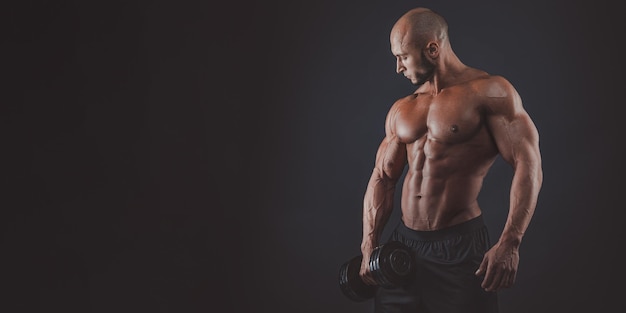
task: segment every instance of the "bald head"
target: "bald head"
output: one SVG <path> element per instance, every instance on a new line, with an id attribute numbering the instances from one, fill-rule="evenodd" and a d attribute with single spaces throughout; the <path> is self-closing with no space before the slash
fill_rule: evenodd
<path id="1" fill-rule="evenodd" d="M 391 32 L 392 40 L 399 40 L 404 44 L 410 42 L 415 44 L 419 47 L 423 47 L 428 41 L 435 41 L 441 43 L 448 41 L 448 25 L 444 18 L 430 9 L 419 7 L 411 10 L 402 15 L 394 25 Z"/>

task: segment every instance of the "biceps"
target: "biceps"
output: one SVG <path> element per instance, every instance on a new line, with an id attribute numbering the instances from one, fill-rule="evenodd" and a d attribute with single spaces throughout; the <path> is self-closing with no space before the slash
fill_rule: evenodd
<path id="1" fill-rule="evenodd" d="M 516 115 L 513 119 L 508 119 L 503 116 L 497 116 L 490 119 L 490 126 L 493 137 L 500 153 L 504 160 L 513 165 L 523 162 L 529 162 L 539 157 L 539 150 L 538 143 L 539 139 L 537 130 L 533 122 L 526 113 Z"/>
<path id="2" fill-rule="evenodd" d="M 395 136 L 388 136 L 381 143 L 377 152 L 376 159 L 376 167 L 382 174 L 386 178 L 396 181 L 402 173 L 406 162 L 406 146 L 400 142 Z"/>

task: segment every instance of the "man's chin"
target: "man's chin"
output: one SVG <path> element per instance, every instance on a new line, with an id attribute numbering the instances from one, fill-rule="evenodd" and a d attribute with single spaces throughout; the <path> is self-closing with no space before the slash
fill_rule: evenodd
<path id="1" fill-rule="evenodd" d="M 419 80 L 415 78 L 411 77 L 406 77 L 411 83 L 412 85 L 419 86 L 423 85 L 427 80 L 428 79 L 419 79 Z"/>
<path id="2" fill-rule="evenodd" d="M 412 79 L 410 80 L 412 84 L 416 86 L 420 86 L 424 84 L 426 82 L 424 81 L 419 80 L 419 81 L 415 79 Z"/>

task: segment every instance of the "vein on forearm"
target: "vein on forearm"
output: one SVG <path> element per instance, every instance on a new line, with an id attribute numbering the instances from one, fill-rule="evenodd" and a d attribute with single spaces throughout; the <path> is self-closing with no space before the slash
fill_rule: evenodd
<path id="1" fill-rule="evenodd" d="M 364 203 L 364 236 L 376 242 L 383 228 L 390 216 L 393 208 L 393 197 L 396 181 L 385 175 L 384 172 L 377 167 L 373 172 L 369 182 Z"/>

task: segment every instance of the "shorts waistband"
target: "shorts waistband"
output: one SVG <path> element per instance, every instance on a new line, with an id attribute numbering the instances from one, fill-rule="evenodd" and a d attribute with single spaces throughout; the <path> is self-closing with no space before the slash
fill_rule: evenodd
<path id="1" fill-rule="evenodd" d="M 441 240 L 472 232 L 481 229 L 485 226 L 482 215 L 479 216 L 464 222 L 437 230 L 427 231 L 410 229 L 401 220 L 395 230 L 406 238 L 411 240 L 420 241 L 426 241 Z"/>

